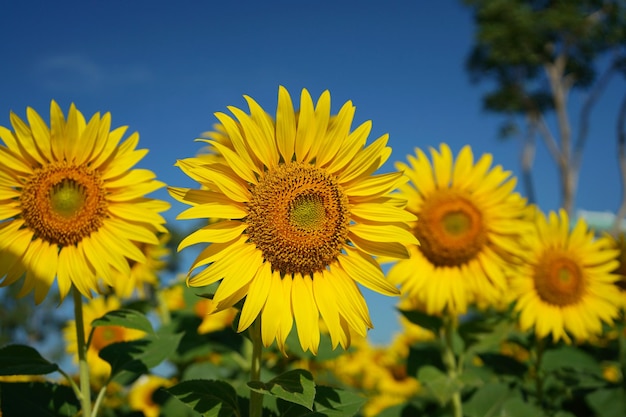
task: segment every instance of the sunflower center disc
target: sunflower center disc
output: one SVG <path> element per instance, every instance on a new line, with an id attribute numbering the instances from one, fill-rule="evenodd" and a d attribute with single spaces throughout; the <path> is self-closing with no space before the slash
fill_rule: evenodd
<path id="1" fill-rule="evenodd" d="M 124 328 L 117 326 L 99 326 L 94 329 L 94 332 L 92 338 L 92 346 L 98 351 L 111 344 L 111 343 L 123 341 L 125 333 Z"/>
<path id="2" fill-rule="evenodd" d="M 460 193 L 450 190 L 440 190 L 424 201 L 414 232 L 420 243 L 420 250 L 429 261 L 436 266 L 459 266 L 473 259 L 482 249 L 487 241 L 487 233 L 483 224 L 481 213 L 471 201 Z"/>
<path id="3" fill-rule="evenodd" d="M 107 214 L 107 206 L 104 189 L 99 175 L 85 167 L 69 165 L 65 163 L 61 163 L 48 166 L 36 171 L 25 186 L 21 195 L 22 213 L 27 227 L 34 231 L 37 236 L 51 243 L 66 246 L 76 244 L 99 228 Z"/>
<path id="4" fill-rule="evenodd" d="M 77 183 L 71 180 L 65 179 L 58 184 L 54 186 L 50 193 L 50 201 L 52 210 L 56 213 L 65 218 L 70 218 L 76 215 L 84 205 L 85 199 L 84 191 L 79 187 Z"/>
<path id="5" fill-rule="evenodd" d="M 559 306 L 564 306 L 578 302 L 581 298 L 584 291 L 584 281 L 580 266 L 574 261 L 559 253 L 553 252 L 547 252 L 535 267 L 534 280 L 536 291 L 541 298 L 548 303 Z"/>
<path id="6" fill-rule="evenodd" d="M 350 216 L 348 199 L 334 178 L 321 169 L 310 165 L 292 162 L 271 169 L 253 190 L 248 209 L 249 213 L 246 219 L 250 240 L 261 250 L 266 261 L 271 263 L 273 270 L 277 270 L 284 274 L 301 273 L 306 275 L 321 271 L 336 259 L 347 240 Z"/>

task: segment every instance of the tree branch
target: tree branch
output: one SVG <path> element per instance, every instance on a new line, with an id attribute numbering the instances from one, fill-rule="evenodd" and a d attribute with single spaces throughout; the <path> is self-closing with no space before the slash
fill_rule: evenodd
<path id="1" fill-rule="evenodd" d="M 525 189 L 525 193 L 528 199 L 528 203 L 532 204 L 536 204 L 536 198 L 532 176 L 532 169 L 535 157 L 535 152 L 536 148 L 535 137 L 537 129 L 537 116 L 532 114 L 527 114 L 526 121 L 527 128 L 526 133 L 523 139 L 521 159 L 522 180 Z"/>
<path id="2" fill-rule="evenodd" d="M 572 158 L 572 163 L 576 170 L 578 170 L 580 166 L 584 147 L 588 138 L 589 122 L 591 111 L 597 100 L 604 91 L 614 73 L 615 67 L 615 61 L 613 61 L 609 67 L 604 71 L 586 98 L 580 112 L 579 121 L 580 120 L 577 137 L 574 147 Z"/>
<path id="3" fill-rule="evenodd" d="M 619 233 L 622 220 L 626 217 L 626 94 L 622 101 L 618 115 L 617 126 L 616 124 L 617 132 L 618 161 L 621 175 L 622 199 L 620 206 L 616 215 L 613 230 L 615 234 Z"/>
<path id="4" fill-rule="evenodd" d="M 560 165 L 562 162 L 562 156 L 561 151 L 559 148 L 558 143 L 549 128 L 545 120 L 544 114 L 539 114 L 536 119 L 536 125 L 540 133 L 543 138 L 550 153 L 557 164 Z"/>

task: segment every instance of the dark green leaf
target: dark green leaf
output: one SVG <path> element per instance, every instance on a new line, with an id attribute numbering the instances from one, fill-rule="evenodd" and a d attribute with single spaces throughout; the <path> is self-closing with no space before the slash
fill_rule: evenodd
<path id="1" fill-rule="evenodd" d="M 496 353 L 483 353 L 478 355 L 484 364 L 498 374 L 505 375 L 512 375 L 520 377 L 526 373 L 527 367 L 526 365 L 509 356 Z"/>
<path id="2" fill-rule="evenodd" d="M 150 334 L 154 333 L 154 330 L 148 318 L 142 313 L 136 310 L 126 309 L 120 309 L 108 312 L 103 316 L 92 321 L 92 327 L 101 326 L 118 326 L 143 331 Z"/>
<path id="3" fill-rule="evenodd" d="M 485 385 L 477 390 L 472 396 L 464 405 L 463 410 L 465 415 L 469 417 L 492 417 L 501 416 L 500 411 L 502 406 L 507 399 L 511 397 L 511 390 L 504 384 L 493 382 Z"/>
<path id="4" fill-rule="evenodd" d="M 595 412 L 598 417 L 622 417 L 626 415 L 626 391 L 622 388 L 611 388 L 609 389 L 604 389 L 595 391 L 586 396 L 587 403 Z"/>
<path id="5" fill-rule="evenodd" d="M 552 371 L 567 368 L 579 371 L 589 372 L 600 375 L 602 370 L 599 362 L 591 355 L 578 348 L 571 346 L 563 346 L 558 348 L 546 350 L 543 355 L 541 363 L 541 369 L 545 371 Z"/>
<path id="6" fill-rule="evenodd" d="M 490 350 L 498 350 L 501 343 L 508 337 L 513 326 L 513 324 L 503 320 L 489 320 L 483 317 L 479 316 L 463 322 L 458 326 L 458 332 L 465 344 L 467 350 L 474 352 L 482 352 Z"/>
<path id="7" fill-rule="evenodd" d="M 25 345 L 10 345 L 0 348 L 0 375 L 38 375 L 47 374 L 58 370 L 58 366 L 42 357 L 36 349 Z"/>
<path id="8" fill-rule="evenodd" d="M 412 404 L 400 404 L 395 406 L 389 407 L 383 410 L 377 414 L 377 417 L 412 417 L 416 416 L 425 415 L 424 413 Z"/>
<path id="9" fill-rule="evenodd" d="M 325 386 L 317 386 L 313 407 L 313 411 L 300 405 L 280 399 L 277 402 L 280 417 L 346 417 L 356 415 L 359 410 L 367 399 L 362 396 L 352 392 Z"/>
<path id="10" fill-rule="evenodd" d="M 412 323 L 418 325 L 431 331 L 437 334 L 443 325 L 443 321 L 441 317 L 436 316 L 432 316 L 420 311 L 414 310 L 404 310 L 400 309 L 399 311 Z"/>
<path id="11" fill-rule="evenodd" d="M 407 374 L 410 376 L 416 376 L 419 368 L 426 365 L 431 365 L 443 370 L 444 366 L 441 357 L 441 346 L 435 342 L 422 342 L 410 347 L 409 351 L 409 355 L 407 359 Z"/>
<path id="12" fill-rule="evenodd" d="M 156 366 L 171 355 L 175 351 L 183 334 L 160 334 L 158 335 L 149 335 L 141 339 L 132 341 L 114 343 L 105 347 L 99 352 L 99 356 L 111 365 L 111 378 L 125 377 L 124 373 L 129 372 L 133 374 L 141 374 Z"/>
<path id="13" fill-rule="evenodd" d="M 238 398 L 235 389 L 227 383 L 222 381 L 208 380 L 189 380 L 180 383 L 164 390 L 189 407 L 193 410 L 199 413 L 204 417 L 220 417 L 241 416 L 238 404 Z"/>
<path id="14" fill-rule="evenodd" d="M 299 369 L 286 372 L 274 378 L 266 383 L 259 381 L 252 381 L 248 382 L 248 386 L 253 390 L 261 393 L 274 396 L 282 399 L 291 402 L 301 405 L 311 410 L 314 402 L 316 390 L 313 378 L 310 372 Z"/>
<path id="15" fill-rule="evenodd" d="M 499 416 L 508 417 L 541 417 L 545 416 L 542 410 L 533 405 L 526 402 L 519 396 L 517 396 L 506 399 L 502 405 Z"/>
<path id="16" fill-rule="evenodd" d="M 0 382 L 0 402 L 2 415 L 7 417 L 12 416 L 29 416 L 46 417 L 73 416 L 77 415 L 80 410 L 80 405 L 72 389 L 68 386 L 55 384 L 48 382 L 28 382 L 10 383 Z"/>
<path id="17" fill-rule="evenodd" d="M 456 392 L 460 391 L 463 386 L 462 382 L 457 379 L 450 378 L 449 376 L 433 366 L 427 365 L 420 368 L 418 372 L 418 379 L 428 390 L 431 395 L 442 405 L 446 404 Z"/>

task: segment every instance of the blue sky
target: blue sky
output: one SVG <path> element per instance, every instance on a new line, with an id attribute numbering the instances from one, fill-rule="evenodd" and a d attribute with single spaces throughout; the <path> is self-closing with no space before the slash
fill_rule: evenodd
<path id="1" fill-rule="evenodd" d="M 278 86 L 285 85 L 296 101 L 302 88 L 307 88 L 315 98 L 326 89 L 330 90 L 334 111 L 349 99 L 357 107 L 354 127 L 366 120 L 374 121 L 370 140 L 388 132 L 393 153 L 385 169 L 392 169 L 394 161 L 403 160 L 418 147 L 425 149 L 446 141 L 456 153 L 465 144 L 471 145 L 476 157 L 486 152 L 494 154 L 494 162 L 518 175 L 519 143 L 497 141 L 497 129 L 503 118 L 483 112 L 480 98 L 489 85 L 471 85 L 464 66 L 474 33 L 471 12 L 458 1 L 421 2 L 415 1 L 234 1 L 230 2 L 114 0 L 60 1 L 22 1 L 3 4 L 3 22 L 0 26 L 0 69 L 0 124 L 8 127 L 10 110 L 25 118 L 26 106 L 31 106 L 48 121 L 50 100 L 55 99 L 66 112 L 72 102 L 88 117 L 97 111 L 112 113 L 113 127 L 124 125 L 140 133 L 140 146 L 151 150 L 139 166 L 153 170 L 162 181 L 175 186 L 196 186 L 173 165 L 177 159 L 193 156 L 202 145 L 192 141 L 216 122 L 213 113 L 232 105 L 245 108 L 244 93 L 251 96 L 271 113 L 275 110 Z M 621 197 L 616 154 L 615 120 L 619 103 L 626 86 L 623 79 L 615 78 L 593 112 L 589 143 L 583 161 L 577 208 L 596 211 L 616 211 Z M 544 210 L 557 209 L 559 202 L 556 168 L 541 144 L 537 154 L 535 178 L 539 203 Z M 371 334 L 374 341 L 386 341 L 395 326 L 394 300 L 365 291 L 376 328 Z M 166 216 L 171 221 L 182 208 L 176 203 Z M 579 96 L 572 99 L 572 111 L 578 108 Z M 171 200 L 164 190 L 154 196 Z"/>

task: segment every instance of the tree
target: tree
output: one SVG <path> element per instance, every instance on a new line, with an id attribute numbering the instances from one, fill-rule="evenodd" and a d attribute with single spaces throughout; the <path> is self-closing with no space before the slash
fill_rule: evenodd
<path id="1" fill-rule="evenodd" d="M 503 136 L 517 135 L 523 140 L 522 163 L 522 178 L 527 196 L 531 202 L 536 202 L 531 177 L 536 138 L 543 140 L 558 168 L 561 196 L 561 206 L 570 213 L 573 211 L 583 150 L 588 138 L 590 113 L 614 74 L 624 70 L 626 37 L 626 7 L 622 1 L 584 0 L 464 0 L 473 10 L 477 30 L 474 45 L 467 61 L 467 68 L 472 80 L 477 83 L 487 79 L 495 81 L 497 87 L 482 98 L 486 110 L 503 114 L 508 118 L 501 130 Z M 585 99 L 578 110 L 576 129 L 568 105 L 568 99 L 573 88 L 585 91 Z M 553 111 L 556 121 L 556 129 L 552 129 L 545 117 Z M 598 71 L 599 62 L 608 61 L 605 67 Z M 518 128 L 520 120 L 524 128 Z"/>

